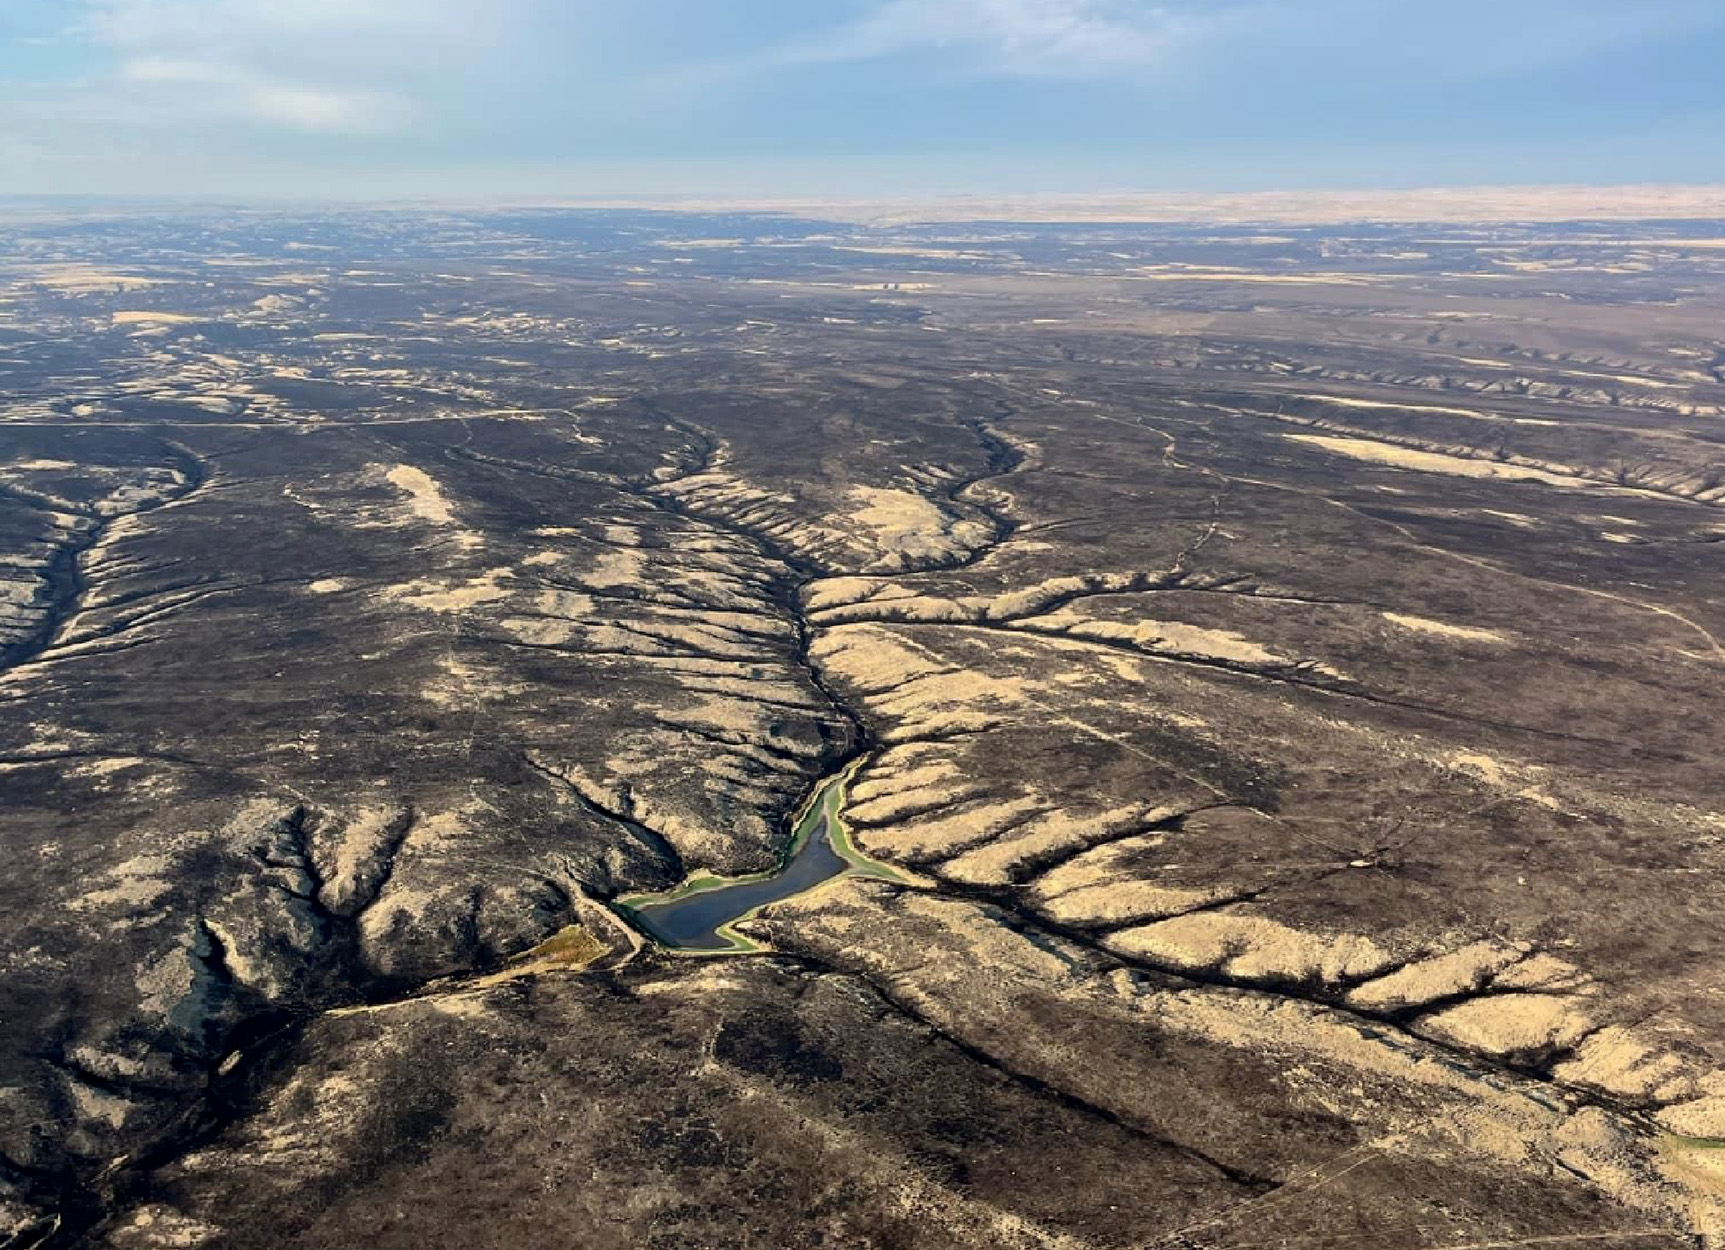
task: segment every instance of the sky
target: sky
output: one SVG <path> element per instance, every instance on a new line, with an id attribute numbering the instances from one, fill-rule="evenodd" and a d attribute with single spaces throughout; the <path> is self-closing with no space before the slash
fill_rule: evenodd
<path id="1" fill-rule="evenodd" d="M 0 194 L 101 194 L 393 200 L 655 195 L 784 197 L 1455 186 L 1558 183 L 1725 183 L 1725 0 L 0 0 Z"/>

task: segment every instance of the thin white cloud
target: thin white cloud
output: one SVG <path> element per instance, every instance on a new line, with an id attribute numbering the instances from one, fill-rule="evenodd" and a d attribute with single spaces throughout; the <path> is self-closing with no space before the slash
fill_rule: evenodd
<path id="1" fill-rule="evenodd" d="M 769 56 L 778 64 L 866 61 L 927 52 L 942 53 L 956 69 L 1017 76 L 1090 77 L 1124 74 L 1192 59 L 1225 60 L 1233 53 L 1284 45 L 1346 77 L 1371 66 L 1434 65 L 1447 75 L 1481 76 L 1525 73 L 1528 67 L 1571 63 L 1641 42 L 1725 25 L 1717 0 L 1402 0 L 872 0 L 861 15 L 812 37 L 780 45 Z"/>
<path id="2" fill-rule="evenodd" d="M 130 114 L 134 122 L 194 126 L 241 123 L 265 128 L 328 134 L 376 135 L 403 129 L 427 110 L 439 65 L 482 47 L 489 22 L 460 0 L 83 0 L 70 33 L 110 59 L 111 70 L 87 84 L 89 109 L 110 116 Z M 508 9 L 508 0 L 499 0 L 494 16 Z"/>
<path id="3" fill-rule="evenodd" d="M 975 67 L 1011 74 L 1042 76 L 1082 76 L 1120 71 L 1152 63 L 1198 31 L 1202 24 L 1189 15 L 1133 0 L 886 0 L 865 15 L 822 36 L 781 47 L 777 58 L 788 63 L 868 60 L 924 50 L 938 50 L 965 55 Z"/>
<path id="4" fill-rule="evenodd" d="M 379 134 L 397 130 L 413 116 L 412 104 L 395 94 L 373 90 L 317 86 L 283 80 L 240 64 L 141 57 L 122 62 L 116 74 L 123 91 L 164 119 L 183 120 L 189 114 L 206 120 L 225 119 L 260 123 L 311 133 Z"/>

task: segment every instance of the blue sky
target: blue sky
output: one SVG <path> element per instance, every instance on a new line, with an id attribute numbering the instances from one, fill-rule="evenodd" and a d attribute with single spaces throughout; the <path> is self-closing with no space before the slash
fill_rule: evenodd
<path id="1" fill-rule="evenodd" d="M 1568 182 L 1725 182 L 1725 0 L 0 0 L 0 192 L 388 197 L 656 194 L 784 195 L 1406 186 Z"/>

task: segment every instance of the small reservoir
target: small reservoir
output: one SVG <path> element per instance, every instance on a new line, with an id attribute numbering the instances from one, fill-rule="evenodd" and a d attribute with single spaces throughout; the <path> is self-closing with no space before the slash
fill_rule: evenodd
<path id="1" fill-rule="evenodd" d="M 766 905 L 800 894 L 844 873 L 860 873 L 891 880 L 902 880 L 899 874 L 867 858 L 853 847 L 839 814 L 846 784 L 862 760 L 857 760 L 819 783 L 795 824 L 792 842 L 783 862 L 775 872 L 739 878 L 693 877 L 669 893 L 629 896 L 615 901 L 616 910 L 633 926 L 663 946 L 697 953 L 744 953 L 759 948 L 730 927 Z"/>

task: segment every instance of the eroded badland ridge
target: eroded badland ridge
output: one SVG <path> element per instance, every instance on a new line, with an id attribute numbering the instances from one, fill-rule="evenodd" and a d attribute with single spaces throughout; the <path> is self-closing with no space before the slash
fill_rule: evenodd
<path id="1" fill-rule="evenodd" d="M 788 216 L 554 211 L 24 216 L 0 265 L 0 906 L 0 1228 L 12 1247 L 402 1246 L 1376 1247 L 1725 1245 L 1725 785 L 1717 765 L 1725 616 L 1725 224 L 1675 221 L 1315 226 L 836 224 Z M 799 811 L 820 794 L 851 870 L 736 921 L 753 953 L 697 960 L 646 940 L 617 901 L 779 872 Z"/>

